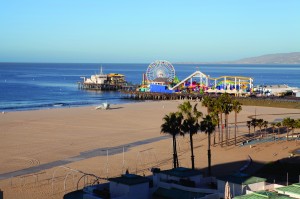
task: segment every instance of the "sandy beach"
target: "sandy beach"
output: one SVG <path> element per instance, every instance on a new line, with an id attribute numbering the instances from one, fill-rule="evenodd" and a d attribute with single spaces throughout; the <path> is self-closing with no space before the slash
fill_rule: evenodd
<path id="1" fill-rule="evenodd" d="M 159 102 L 149 102 L 126 104 L 112 105 L 110 110 L 95 110 L 95 107 L 85 107 L 16 112 L 11 112 L 0 115 L 0 180 L 0 189 L 4 191 L 4 199 L 45 198 L 61 198 L 65 193 L 75 190 L 79 179 L 83 174 L 77 171 L 94 174 L 103 178 L 117 176 L 128 168 L 129 172 L 148 175 L 151 167 L 159 167 L 163 169 L 168 169 L 172 167 L 172 150 L 171 139 L 160 133 L 160 127 L 164 115 L 177 110 L 177 106 L 184 101 L 161 101 Z M 300 147 L 295 141 L 281 141 L 276 143 L 259 144 L 251 148 L 247 146 L 243 147 L 236 146 L 222 147 L 218 146 L 212 147 L 212 162 L 214 175 L 221 175 L 225 173 L 231 173 L 239 169 L 246 162 L 248 155 L 255 161 L 264 163 L 288 157 L 291 151 Z M 244 106 L 238 117 L 238 135 L 247 134 L 249 129 L 245 125 L 248 118 L 256 114 L 256 118 L 262 118 L 271 122 L 285 117 L 300 118 L 300 109 L 289 109 L 265 107 Z M 207 136 L 201 133 L 194 136 L 196 167 L 205 170 L 207 163 Z M 180 166 L 190 167 L 190 159 L 189 140 L 186 136 L 178 138 Z M 230 130 L 233 136 L 234 112 L 229 116 Z M 200 106 L 201 112 L 206 113 L 206 108 Z M 73 172 L 60 166 L 72 168 Z M 80 181 L 79 185 L 80 189 L 84 183 Z"/>

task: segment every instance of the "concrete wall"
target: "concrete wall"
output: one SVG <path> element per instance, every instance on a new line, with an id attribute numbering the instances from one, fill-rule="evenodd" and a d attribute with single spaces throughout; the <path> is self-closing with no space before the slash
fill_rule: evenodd
<path id="1" fill-rule="evenodd" d="M 83 199 L 103 199 L 97 196 L 94 196 L 90 194 L 84 194 L 83 197 Z"/>
<path id="2" fill-rule="evenodd" d="M 101 190 L 105 188 L 109 188 L 109 183 L 104 183 L 102 184 L 101 184 L 90 186 L 84 188 L 83 191 L 87 193 L 91 193 L 92 194 L 95 189 Z"/>
<path id="3" fill-rule="evenodd" d="M 218 190 L 214 189 L 201 188 L 189 187 L 184 186 L 176 184 L 171 183 L 159 182 L 158 186 L 163 188 L 168 189 L 174 188 L 182 190 L 191 192 L 206 193 L 218 194 L 219 193 Z"/>
<path id="4" fill-rule="evenodd" d="M 110 182 L 110 190 L 111 198 L 126 199 L 130 199 L 134 198 L 139 199 L 148 199 L 149 187 L 149 183 L 145 183 L 134 185 L 127 185 L 114 182 Z"/>
<path id="5" fill-rule="evenodd" d="M 265 190 L 265 182 L 260 182 L 256 183 L 248 185 L 248 187 L 246 187 L 252 191 L 256 191 Z"/>
<path id="6" fill-rule="evenodd" d="M 162 180 L 162 181 L 171 180 L 178 181 L 179 183 L 180 179 L 188 179 L 195 182 L 195 184 L 199 184 L 201 183 L 201 179 L 204 177 L 200 174 L 199 175 L 185 178 L 175 177 L 177 176 L 171 176 L 163 173 L 159 173 L 158 175 L 159 181 Z"/>

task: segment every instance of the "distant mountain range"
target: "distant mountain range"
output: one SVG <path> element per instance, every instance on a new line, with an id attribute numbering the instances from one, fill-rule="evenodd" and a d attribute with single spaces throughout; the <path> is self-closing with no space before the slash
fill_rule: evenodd
<path id="1" fill-rule="evenodd" d="M 245 58 L 238 60 L 232 61 L 212 62 L 179 62 L 175 64 L 300 64 L 300 52 L 293 52 L 291 53 L 285 53 L 269 54 L 255 57 Z"/>
<path id="2" fill-rule="evenodd" d="M 300 64 L 300 52 L 293 52 L 291 53 L 284 53 L 272 54 L 262 55 L 262 56 L 246 58 L 234 61 L 227 62 L 223 62 L 221 63 L 238 64 Z"/>

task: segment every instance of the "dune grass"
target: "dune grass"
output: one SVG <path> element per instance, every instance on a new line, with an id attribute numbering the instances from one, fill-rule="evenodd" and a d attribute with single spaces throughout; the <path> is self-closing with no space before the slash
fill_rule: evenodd
<path id="1" fill-rule="evenodd" d="M 264 99 L 252 98 L 237 98 L 237 100 L 241 103 L 246 106 L 263 106 L 268 107 L 285 108 L 296 109 L 300 109 L 300 100 L 296 101 L 287 100 L 283 99 L 276 99 L 268 98 Z"/>

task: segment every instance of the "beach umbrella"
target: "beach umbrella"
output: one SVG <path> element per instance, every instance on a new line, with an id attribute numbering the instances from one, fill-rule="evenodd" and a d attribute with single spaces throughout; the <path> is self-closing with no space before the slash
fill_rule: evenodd
<path id="1" fill-rule="evenodd" d="M 228 181 L 227 181 L 225 185 L 225 188 L 224 199 L 231 199 L 230 187 Z"/>

